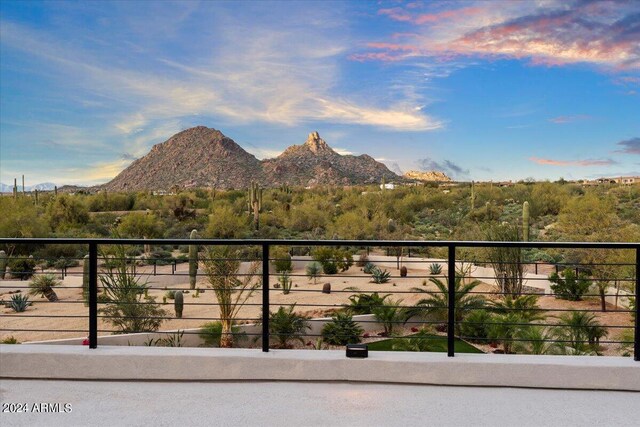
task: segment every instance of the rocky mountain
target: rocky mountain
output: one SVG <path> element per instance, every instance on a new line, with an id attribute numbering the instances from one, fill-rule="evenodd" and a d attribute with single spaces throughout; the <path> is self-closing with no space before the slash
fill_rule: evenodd
<path id="1" fill-rule="evenodd" d="M 418 171 L 407 171 L 403 176 L 408 179 L 423 181 L 448 182 L 452 180 L 445 173 L 438 171 L 428 171 L 424 172 Z"/>
<path id="2" fill-rule="evenodd" d="M 263 182 L 264 178 L 260 161 L 218 130 L 198 126 L 180 132 L 162 143 L 153 146 L 148 154 L 134 162 L 111 181 L 103 185 L 104 189 L 115 191 L 150 190 L 170 190 L 173 186 L 184 187 L 200 187 L 237 188 L 248 187 L 252 181 Z"/>
<path id="3" fill-rule="evenodd" d="M 383 176 L 388 180 L 400 178 L 383 164 L 366 155 L 341 155 L 332 150 L 316 131 L 311 133 L 304 144 L 289 147 L 277 158 L 260 161 L 218 130 L 198 126 L 178 133 L 165 142 L 155 145 L 147 155 L 135 161 L 102 188 L 112 191 L 169 190 L 174 186 L 185 187 L 246 188 L 253 180 L 264 186 L 296 185 L 311 186 L 322 184 L 339 185 L 360 184 L 380 182 Z"/>
<path id="4" fill-rule="evenodd" d="M 384 165 L 365 154 L 357 156 L 349 155 L 341 155 L 332 150 L 328 144 L 319 136 L 318 132 L 311 132 L 304 144 L 291 146 L 275 159 L 268 159 L 263 161 L 263 168 L 273 186 L 283 184 L 309 186 L 328 184 L 337 185 L 365 184 L 380 182 L 384 175 L 387 180 L 398 177 Z"/>

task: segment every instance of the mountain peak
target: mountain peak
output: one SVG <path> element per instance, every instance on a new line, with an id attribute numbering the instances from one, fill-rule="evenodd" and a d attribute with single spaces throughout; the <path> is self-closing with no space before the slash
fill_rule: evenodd
<path id="1" fill-rule="evenodd" d="M 304 145 L 306 146 L 315 154 L 322 151 L 332 151 L 328 144 L 320 137 L 318 132 L 315 131 L 310 133 Z"/>

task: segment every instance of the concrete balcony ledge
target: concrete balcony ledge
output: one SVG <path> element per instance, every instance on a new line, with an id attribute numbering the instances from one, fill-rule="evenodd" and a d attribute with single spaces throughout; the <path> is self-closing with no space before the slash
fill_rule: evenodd
<path id="1" fill-rule="evenodd" d="M 346 359 L 344 351 L 288 350 L 272 350 L 266 353 L 253 349 L 182 348 L 103 346 L 92 350 L 84 346 L 36 345 L 0 345 L 0 378 L 11 379 L 106 380 L 173 381 L 336 381 L 475 386 L 640 391 L 640 363 L 630 358 L 612 357 L 502 355 L 459 354 L 452 359 L 441 353 L 369 352 L 369 359 Z"/>

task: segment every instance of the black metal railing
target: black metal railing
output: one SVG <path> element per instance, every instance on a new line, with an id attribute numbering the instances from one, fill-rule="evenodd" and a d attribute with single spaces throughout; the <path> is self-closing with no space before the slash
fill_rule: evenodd
<path id="1" fill-rule="evenodd" d="M 280 240 L 258 239 L 236 240 L 206 239 L 102 239 L 50 238 L 18 239 L 0 238 L 0 245 L 16 248 L 23 248 L 22 253 L 42 245 L 78 245 L 89 257 L 87 301 L 77 300 L 66 303 L 84 303 L 88 306 L 87 321 L 87 333 L 89 348 L 98 348 L 98 332 L 119 332 L 115 330 L 100 329 L 100 321 L 109 320 L 109 315 L 100 310 L 99 277 L 101 273 L 99 261 L 107 261 L 100 253 L 101 248 L 117 245 L 138 246 L 168 246 L 195 245 L 199 247 L 230 246 L 254 248 L 255 256 L 261 263 L 258 275 L 261 279 L 261 302 L 246 302 L 247 307 L 259 307 L 260 316 L 246 316 L 235 319 L 260 324 L 260 333 L 254 333 L 261 341 L 262 350 L 266 352 L 271 348 L 270 340 L 274 335 L 270 330 L 271 294 L 278 289 L 272 284 L 274 273 L 269 272 L 271 263 L 278 260 L 272 256 L 272 248 L 281 246 L 311 248 L 322 246 L 333 247 L 367 248 L 367 254 L 370 248 L 414 248 L 414 253 L 437 249 L 447 254 L 441 263 L 447 267 L 446 272 L 435 276 L 431 274 L 412 274 L 412 279 L 429 279 L 440 277 L 447 282 L 446 291 L 441 293 L 448 303 L 442 309 L 446 310 L 446 319 L 419 319 L 389 320 L 389 324 L 443 325 L 446 332 L 441 338 L 446 340 L 446 352 L 451 358 L 455 355 L 456 339 L 467 338 L 456 333 L 456 328 L 463 323 L 472 326 L 474 322 L 461 322 L 459 312 L 468 309 L 456 306 L 458 293 L 453 285 L 460 274 L 457 265 L 466 260 L 459 258 L 461 250 L 485 250 L 489 248 L 504 248 L 570 250 L 604 250 L 629 251 L 634 254 L 635 263 L 602 263 L 596 265 L 628 268 L 627 274 L 616 276 L 616 282 L 629 283 L 627 298 L 637 298 L 640 293 L 640 243 L 534 242 L 458 241 L 418 241 L 388 240 L 365 241 L 355 240 Z M 636 301 L 634 311 L 627 309 L 608 310 L 613 313 L 632 313 L 635 317 L 633 324 L 600 325 L 604 328 L 633 329 L 633 341 L 611 339 L 597 342 L 611 344 L 632 344 L 634 360 L 640 361 L 639 305 Z M 142 268 L 137 274 L 183 276 L 189 275 L 178 271 L 176 260 L 169 260 L 170 273 L 158 273 L 157 261 L 151 259 L 150 270 Z M 598 310 L 555 307 L 528 307 L 530 313 L 599 312 Z M 513 336 L 505 336 L 500 338 L 468 337 L 479 342 L 498 341 L 516 343 L 520 341 L 535 343 L 536 339 Z M 344 304 L 296 302 L 296 307 L 333 310 L 343 308 Z M 414 288 L 405 290 L 387 289 L 379 287 L 372 291 L 412 296 L 422 293 Z M 575 262 L 552 264 L 544 262 L 560 273 L 560 267 L 587 270 L 594 265 L 580 265 Z M 486 291 L 468 291 L 469 295 L 490 295 L 494 297 L 507 294 L 504 289 Z M 529 321 L 520 325 L 516 319 L 507 326 L 550 326 L 547 321 Z M 552 341 L 559 344 L 588 339 L 569 336 L 568 338 L 540 339 L 536 341 Z M 10 328 L 0 325 L 0 332 L 45 331 L 31 327 Z M 475 253 L 472 257 L 474 263 L 491 265 L 491 259 L 482 259 L 482 254 Z M 60 272 L 62 277 L 82 274 L 62 265 Z M 319 276 L 348 279 L 361 276 L 346 273 Z M 421 259 L 403 257 L 402 263 L 410 266 L 414 263 L 426 263 Z M 81 315 L 41 315 L 46 318 L 53 319 L 59 317 L 85 317 Z M 382 308 L 412 308 L 404 305 L 381 304 Z M 334 293 L 354 294 L 352 289 L 333 289 Z M 220 319 L 209 317 L 191 317 L 191 321 Z M 517 263 L 534 265 L 536 274 L 540 263 L 519 261 Z M 503 313 L 526 309 L 501 307 Z M 583 297 L 602 297 L 603 293 L 587 293 Z M 519 295 L 539 295 L 539 292 L 520 291 Z M 12 313 L 3 313 L 0 318 L 20 317 Z M 18 285 L 4 286 L 0 280 L 0 292 Z M 183 291 L 180 286 L 162 289 L 169 291 Z M 185 302 L 186 306 L 215 304 Z M 478 279 L 495 279 L 495 277 L 477 275 Z M 594 282 L 611 280 L 608 278 L 592 278 Z M 301 289 L 294 292 L 318 292 L 317 290 Z M 552 325 L 557 327 L 568 326 L 561 321 Z M 75 329 L 61 329 L 56 331 L 81 332 Z M 362 320 L 361 323 L 374 323 L 380 320 Z M 133 301 L 129 304 L 151 304 L 147 302 Z M 320 337 L 322 334 L 304 334 L 309 337 Z M 531 277 L 528 282 L 547 279 Z M 46 270 L 42 269 L 33 274 L 45 274 Z M 484 325 L 491 325 L 496 322 L 486 321 Z M 293 256 L 292 261 L 303 259 Z M 305 274 L 291 275 L 298 278 Z M 391 279 L 401 279 L 394 275 Z M 438 294 L 436 290 L 428 294 Z M 159 316 L 163 320 L 169 317 Z M 35 318 L 40 315 L 29 315 Z"/>

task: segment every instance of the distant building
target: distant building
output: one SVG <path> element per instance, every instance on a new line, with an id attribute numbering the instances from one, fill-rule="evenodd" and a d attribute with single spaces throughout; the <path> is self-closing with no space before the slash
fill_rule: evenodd
<path id="1" fill-rule="evenodd" d="M 629 185 L 633 184 L 640 183 L 640 177 L 620 177 L 614 179 L 616 183 Z"/>
<path id="2" fill-rule="evenodd" d="M 395 189 L 395 184 L 391 183 L 387 183 L 385 184 L 380 184 L 380 189 L 393 190 Z"/>

